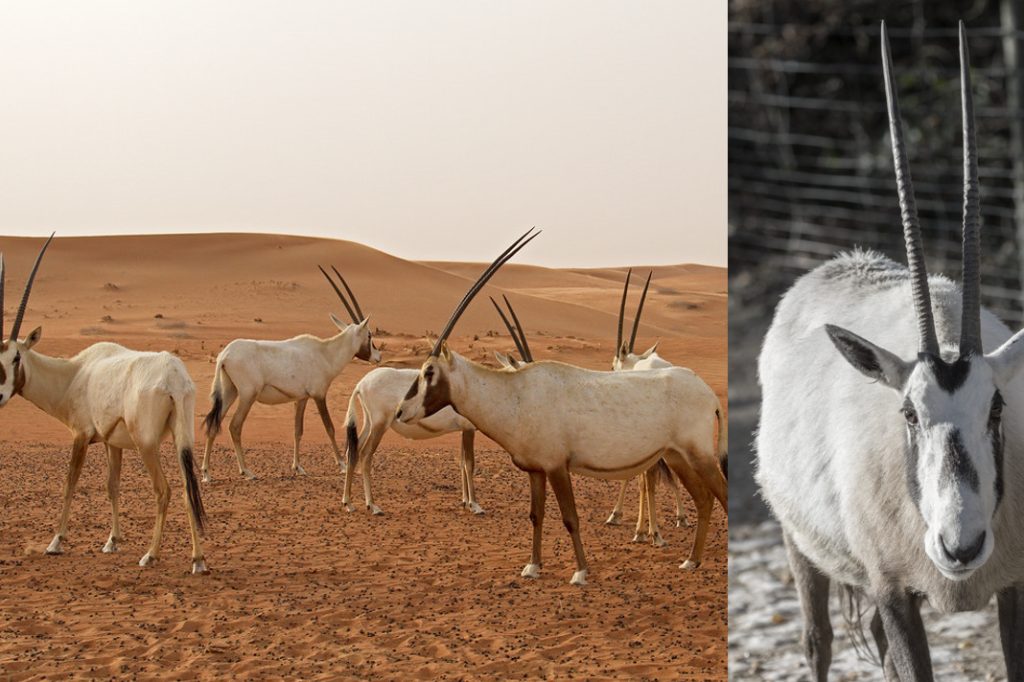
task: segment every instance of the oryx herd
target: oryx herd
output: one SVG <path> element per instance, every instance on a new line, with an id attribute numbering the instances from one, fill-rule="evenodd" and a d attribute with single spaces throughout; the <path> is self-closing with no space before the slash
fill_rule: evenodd
<path id="1" fill-rule="evenodd" d="M 375 368 L 353 387 L 344 421 L 347 457 L 342 458 L 326 399 L 332 382 L 355 357 L 376 364 L 382 359 L 361 306 L 340 271 L 320 269 L 350 315 L 348 324 L 330 315 L 339 333 L 325 339 L 306 334 L 280 341 L 237 339 L 227 344 L 217 357 L 209 410 L 204 421 L 206 443 L 201 468 L 203 484 L 211 482 L 210 455 L 223 420 L 234 405 L 228 428 L 240 475 L 251 479 L 240 435 L 253 404 L 295 403 L 293 472 L 304 474 L 299 457 L 304 411 L 310 398 L 316 405 L 344 477 L 342 505 L 350 512 L 353 476 L 361 471 L 366 508 L 375 515 L 383 513 L 373 499 L 371 476 L 373 456 L 388 428 L 411 440 L 461 432 L 461 504 L 475 514 L 483 513 L 474 488 L 474 436 L 478 430 L 507 450 L 515 466 L 529 475 L 534 547 L 522 576 L 539 577 L 546 490 L 550 482 L 575 551 L 576 567 L 571 583 L 586 584 L 587 568 L 570 473 L 622 481 L 641 476 L 640 512 L 635 540 L 644 540 L 643 523 L 652 542 L 661 545 L 654 502 L 657 478 L 662 474 L 676 489 L 681 482 L 696 506 L 697 522 L 692 551 L 681 567 L 691 569 L 700 565 L 715 499 L 727 510 L 727 431 L 724 411 L 714 392 L 692 371 L 661 360 L 653 348 L 638 356 L 633 348 L 650 277 L 645 286 L 628 344 L 622 341 L 622 330 L 629 272 L 619 313 L 619 331 L 612 371 L 596 371 L 554 361 L 535 361 L 518 315 L 506 297 L 504 309 L 491 299 L 520 356 L 496 354 L 500 367 L 494 370 L 451 351 L 446 342 L 463 312 L 495 273 L 540 233 L 530 229 L 487 267 L 456 307 L 420 369 Z M 36 350 L 42 329 L 18 338 L 33 283 L 52 236 L 41 249 L 29 276 L 10 335 L 0 346 L 0 407 L 18 394 L 66 425 L 72 433 L 72 450 L 58 530 L 46 552 L 58 555 L 67 536 L 70 505 L 89 443 L 104 443 L 109 457 L 108 489 L 113 524 L 103 552 L 116 552 L 121 535 L 118 523 L 118 493 L 123 448 L 138 450 L 157 491 L 157 511 L 153 540 L 140 565 L 157 560 L 170 491 L 158 458 L 161 441 L 171 435 L 182 473 L 192 539 L 192 572 L 207 572 L 201 541 L 206 518 L 194 465 L 195 387 L 182 361 L 171 353 L 137 352 L 109 342 L 93 344 L 71 359 L 49 357 Z M 3 260 L 0 254 L 0 332 L 2 336 Z M 621 494 L 610 524 L 619 520 L 623 500 Z M 357 428 L 357 412 L 363 410 L 362 429 Z"/>

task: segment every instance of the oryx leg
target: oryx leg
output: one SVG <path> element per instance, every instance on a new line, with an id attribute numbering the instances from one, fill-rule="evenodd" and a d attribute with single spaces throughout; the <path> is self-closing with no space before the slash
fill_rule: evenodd
<path id="1" fill-rule="evenodd" d="M 301 475 L 307 475 L 299 461 L 300 444 L 304 425 L 304 414 L 308 398 L 303 398 L 296 401 L 295 407 L 294 430 L 294 447 L 292 467 L 293 473 Z"/>
<path id="2" fill-rule="evenodd" d="M 70 502 L 78 482 L 90 439 L 84 435 L 75 437 L 72 446 L 71 458 L 65 483 L 63 504 L 57 532 L 46 550 L 46 554 L 63 554 L 62 542 L 67 536 L 70 511 Z"/>
<path id="3" fill-rule="evenodd" d="M 627 486 L 631 479 L 622 481 L 618 497 L 615 505 L 611 513 L 605 522 L 608 525 L 621 525 L 622 514 Z"/>
<path id="4" fill-rule="evenodd" d="M 657 522 L 656 503 L 656 493 L 658 476 L 660 475 L 659 467 L 656 465 L 643 474 L 642 483 L 644 484 L 643 509 L 647 516 L 648 534 L 651 540 L 651 544 L 656 547 L 663 547 L 666 543 L 660 534 Z"/>
<path id="5" fill-rule="evenodd" d="M 365 438 L 360 446 L 359 458 L 362 475 L 366 508 L 374 515 L 383 515 L 383 511 L 373 502 L 371 477 L 373 457 L 386 430 L 375 426 L 370 429 L 369 435 Z M 346 473 L 346 483 L 348 485 L 350 469 Z M 350 491 L 346 486 L 346 497 Z M 347 504 L 348 497 L 342 501 Z"/>
<path id="6" fill-rule="evenodd" d="M 249 412 L 255 401 L 255 396 L 246 396 L 240 398 L 238 407 L 235 412 L 232 418 L 229 426 L 229 430 L 235 452 L 240 474 L 253 481 L 256 477 L 255 474 L 246 467 L 244 453 L 241 441 L 241 436 L 242 428 Z"/>
<path id="7" fill-rule="evenodd" d="M 1000 592 L 997 597 L 1000 631 L 1002 645 L 1007 673 L 1007 679 L 1011 682 L 1024 682 L 1024 588 L 1018 587 L 1011 587 Z"/>
<path id="8" fill-rule="evenodd" d="M 680 568 L 691 570 L 699 567 L 701 563 L 711 516 L 714 504 L 714 497 L 700 476 L 692 470 L 685 460 L 678 456 L 678 453 L 668 453 L 666 460 L 670 467 L 675 472 L 693 500 L 696 507 L 698 519 L 693 544 L 689 558 L 681 564 Z"/>
<path id="9" fill-rule="evenodd" d="M 314 398 L 315 403 L 331 444 L 336 464 L 341 471 L 345 471 L 347 466 L 336 441 L 335 430 L 328 408 L 325 398 Z"/>
<path id="10" fill-rule="evenodd" d="M 546 488 L 546 474 L 542 471 L 530 471 L 531 508 L 530 518 L 533 529 L 532 547 L 530 560 L 521 573 L 522 577 L 539 578 L 542 564 L 541 554 L 542 544 L 542 533 L 545 510 Z"/>
<path id="11" fill-rule="evenodd" d="M 792 575 L 797 589 L 804 621 L 803 630 L 805 655 L 813 677 L 820 682 L 827 680 L 832 654 L 833 633 L 829 617 L 828 600 L 830 579 L 822 573 L 797 549 L 785 532 L 784 539 Z"/>
<path id="12" fill-rule="evenodd" d="M 139 451 L 146 469 L 150 476 L 156 496 L 157 507 L 152 542 L 148 551 L 139 562 L 139 566 L 146 566 L 151 564 L 158 558 L 164 524 L 170 497 L 170 488 L 162 470 L 159 458 L 159 444 L 140 446 Z"/>
<path id="13" fill-rule="evenodd" d="M 587 564 L 580 535 L 578 514 L 576 508 L 570 475 L 567 468 L 561 468 L 547 473 L 549 478 L 562 515 L 564 525 L 571 536 L 576 558 L 577 568 L 571 580 L 572 585 L 586 585 Z"/>
<path id="14" fill-rule="evenodd" d="M 223 417 L 234 403 L 238 396 L 238 391 L 229 377 L 225 374 L 222 378 L 221 399 L 222 399 L 221 418 Z M 206 440 L 203 459 L 201 468 L 202 480 L 203 483 L 210 483 L 212 479 L 209 473 L 209 460 L 216 437 L 216 433 L 212 435 L 208 434 Z"/>
<path id="15" fill-rule="evenodd" d="M 684 510 L 684 501 L 680 485 L 674 474 L 670 474 L 668 477 L 669 484 L 673 491 L 676 509 L 676 527 L 689 527 L 689 523 L 686 518 Z"/>
<path id="16" fill-rule="evenodd" d="M 105 553 L 117 552 L 117 543 L 122 540 L 119 523 L 119 490 L 122 460 L 122 449 L 108 444 L 106 448 L 108 457 L 108 478 L 107 487 L 108 495 L 111 506 L 112 519 L 111 532 L 107 542 L 101 550 Z"/>
<path id="17" fill-rule="evenodd" d="M 888 643 L 885 634 L 880 613 L 876 607 L 870 625 L 870 629 L 876 644 L 880 660 L 882 664 L 884 679 L 890 682 L 899 682 L 899 677 L 895 670 L 892 659 L 888 654 Z"/>
<path id="18" fill-rule="evenodd" d="M 637 478 L 639 485 L 638 513 L 634 536 L 630 542 L 641 543 L 646 541 L 648 536 L 644 530 L 644 526 L 647 519 L 646 509 L 647 503 L 647 488 L 646 473 L 641 473 Z"/>
<path id="19" fill-rule="evenodd" d="M 461 461 L 460 466 L 463 475 L 464 493 L 463 500 L 465 504 L 473 514 L 481 514 L 485 512 L 476 501 L 474 484 L 475 464 L 475 457 L 474 446 L 475 430 L 464 430 L 461 434 Z"/>
<path id="20" fill-rule="evenodd" d="M 888 648 L 885 661 L 885 671 L 888 679 L 926 682 L 934 679 L 925 629 L 920 614 L 920 602 L 918 598 L 902 590 L 894 590 L 877 598 L 876 602 Z"/>

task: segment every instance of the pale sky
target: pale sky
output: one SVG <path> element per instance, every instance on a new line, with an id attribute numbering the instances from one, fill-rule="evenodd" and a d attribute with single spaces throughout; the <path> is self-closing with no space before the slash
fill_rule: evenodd
<path id="1" fill-rule="evenodd" d="M 592 266 L 694 262 L 722 265 L 726 263 L 726 2 L 716 1 L 369 1 L 59 2 L 0 2 L 0 235 L 74 235 L 161 232 L 254 231 L 328 236 L 358 241 L 408 259 L 488 260 L 533 224 L 545 231 L 517 260 L 553 266 Z"/>

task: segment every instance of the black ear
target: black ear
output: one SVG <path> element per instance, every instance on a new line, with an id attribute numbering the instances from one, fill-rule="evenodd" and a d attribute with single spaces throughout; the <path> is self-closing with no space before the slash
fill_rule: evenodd
<path id="1" fill-rule="evenodd" d="M 841 327 L 826 324 L 825 327 L 830 339 L 845 359 L 856 369 L 868 377 L 879 381 L 896 390 L 902 389 L 914 365 L 904 361 L 894 354 Z"/>

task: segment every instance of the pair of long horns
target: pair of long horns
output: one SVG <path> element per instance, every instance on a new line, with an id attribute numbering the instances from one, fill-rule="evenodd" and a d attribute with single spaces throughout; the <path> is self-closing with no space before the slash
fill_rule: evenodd
<path id="1" fill-rule="evenodd" d="M 966 30 L 962 20 L 959 24 L 959 43 L 963 136 L 964 187 L 962 249 L 963 273 L 960 357 L 982 352 L 980 313 L 980 204 L 975 123 Z M 913 298 L 918 322 L 920 352 L 938 356 L 939 348 L 931 304 L 919 221 L 903 136 L 898 102 L 893 82 L 891 57 L 886 23 L 881 24 L 883 70 L 893 156 L 909 268 L 911 273 Z"/>
<path id="2" fill-rule="evenodd" d="M 322 267 L 318 265 L 319 269 L 337 294 L 350 316 L 354 324 L 359 324 L 366 319 L 353 292 L 340 272 L 332 265 L 331 268 L 341 283 L 351 300 L 351 306 L 348 300 L 331 277 Z"/>
<path id="3" fill-rule="evenodd" d="M 632 269 L 628 269 L 619 310 L 617 337 L 616 348 L 616 353 L 621 353 L 623 349 L 623 330 L 625 307 Z M 644 304 L 653 272 L 652 270 L 648 275 L 641 297 L 634 320 L 628 347 L 626 348 L 626 352 L 633 353 L 640 320 Z"/>
<path id="4" fill-rule="evenodd" d="M 531 241 L 540 234 L 540 230 L 534 232 L 535 228 L 531 228 L 514 242 L 489 265 L 467 292 L 455 309 L 439 336 L 430 354 L 431 358 L 438 356 L 444 343 L 450 335 L 456 323 L 476 295 L 498 270 L 503 265 Z"/>
<path id="5" fill-rule="evenodd" d="M 491 301 L 505 325 L 516 346 L 522 360 L 527 363 L 531 363 L 534 361 L 522 326 L 512 306 L 507 297 L 503 295 L 502 297 L 514 323 L 514 328 L 500 306 L 493 297 L 489 297 Z"/>
<path id="6" fill-rule="evenodd" d="M 17 341 L 34 280 L 43 256 L 56 233 L 52 233 L 40 250 L 26 283 L 22 298 L 11 331 L 9 341 Z M 5 268 L 3 256 L 0 253 L 0 338 L 3 338 L 3 314 L 5 279 Z"/>

